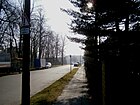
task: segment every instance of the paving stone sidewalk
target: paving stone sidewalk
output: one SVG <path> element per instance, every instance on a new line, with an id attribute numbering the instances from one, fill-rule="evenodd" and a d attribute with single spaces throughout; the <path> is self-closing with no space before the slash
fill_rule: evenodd
<path id="1" fill-rule="evenodd" d="M 57 101 L 52 105 L 91 105 L 88 97 L 87 90 L 88 92 L 87 85 L 87 80 L 85 76 L 85 73 L 83 65 L 82 67 L 79 68 L 79 69 L 72 79 L 67 86 L 66 85 L 62 93 L 58 98 Z"/>

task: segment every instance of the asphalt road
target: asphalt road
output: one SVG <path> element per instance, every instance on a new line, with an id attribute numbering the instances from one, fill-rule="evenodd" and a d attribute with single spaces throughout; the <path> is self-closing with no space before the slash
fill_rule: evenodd
<path id="1" fill-rule="evenodd" d="M 70 71 L 70 65 L 66 65 L 64 66 L 56 67 L 48 69 L 33 71 L 30 72 L 30 96 L 32 96 L 43 89 L 47 87 L 60 78 L 64 76 L 64 75 Z M 22 92 L 21 94 L 22 88 L 22 74 L 18 74 L 16 75 L 12 75 L 8 76 L 0 77 L 0 105 L 20 105 L 21 101 L 21 96 Z"/>

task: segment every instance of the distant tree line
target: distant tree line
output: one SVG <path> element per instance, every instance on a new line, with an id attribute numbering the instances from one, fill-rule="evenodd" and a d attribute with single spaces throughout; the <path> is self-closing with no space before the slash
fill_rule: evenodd
<path id="1" fill-rule="evenodd" d="M 140 44 L 139 40 L 140 30 L 140 0 L 120 0 L 122 1 L 114 0 L 69 0 L 78 10 L 66 9 L 61 9 L 69 15 L 73 17 L 73 19 L 71 22 L 70 27 L 73 32 L 79 34 L 84 35 L 87 39 L 82 39 L 73 37 L 69 38 L 72 41 L 85 44 L 85 55 L 84 55 L 86 75 L 88 80 L 89 94 L 92 98 L 93 105 L 108 105 L 129 104 L 134 105 L 139 104 L 139 96 L 140 91 L 139 87 L 140 77 L 139 63 L 140 57 L 140 50 L 139 52 Z"/>
<path id="2" fill-rule="evenodd" d="M 66 41 L 65 37 L 54 32 L 53 32 L 47 24 L 47 20 L 41 6 L 35 7 L 35 2 L 33 2 L 31 7 L 31 13 L 30 32 L 31 30 L 30 37 L 30 50 L 31 66 L 33 66 L 34 59 L 40 59 L 45 58 L 49 60 L 54 61 L 53 63 L 56 64 L 63 64 L 64 55 L 65 51 L 65 47 Z M 23 12 L 24 4 L 22 0 L 18 0 L 18 2 L 9 0 L 0 0 L 0 48 L 1 52 L 6 52 L 6 51 L 10 52 L 11 56 L 11 61 L 14 62 L 14 59 L 17 58 L 22 58 L 22 51 L 23 37 L 20 33 L 20 29 L 22 26 Z M 62 58 L 62 61 L 58 61 L 58 58 Z"/>

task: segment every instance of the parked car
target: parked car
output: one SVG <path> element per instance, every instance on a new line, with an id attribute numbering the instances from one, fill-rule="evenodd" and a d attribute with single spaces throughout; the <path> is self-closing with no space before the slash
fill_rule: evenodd
<path id="1" fill-rule="evenodd" d="M 73 64 L 75 66 L 73 67 L 78 67 L 79 65 L 79 63 L 77 62 Z"/>
<path id="2" fill-rule="evenodd" d="M 46 68 L 51 68 L 52 66 L 53 65 L 49 62 L 46 62 Z"/>

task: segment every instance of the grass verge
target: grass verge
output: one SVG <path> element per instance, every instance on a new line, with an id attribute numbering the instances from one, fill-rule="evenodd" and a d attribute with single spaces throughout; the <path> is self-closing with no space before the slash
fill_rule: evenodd
<path id="1" fill-rule="evenodd" d="M 71 72 L 68 73 L 64 76 L 58 80 L 48 87 L 38 93 L 31 97 L 30 101 L 30 105 L 52 105 L 53 102 L 56 101 L 57 97 L 60 96 L 66 84 L 67 85 L 69 82 L 73 77 L 76 72 L 77 72 L 78 68 L 74 68 Z"/>

